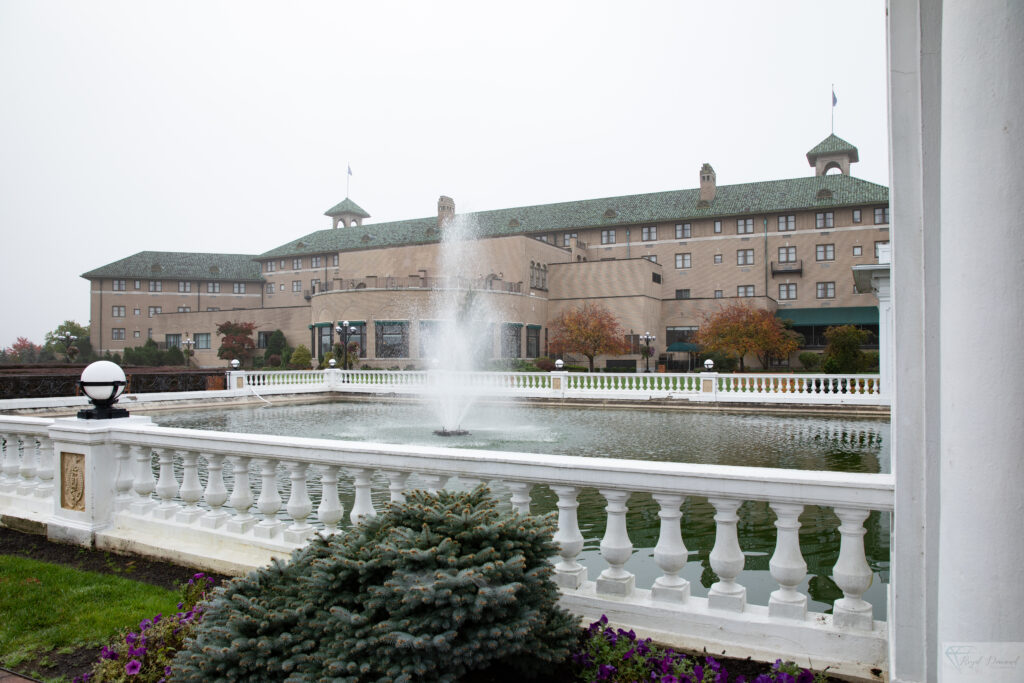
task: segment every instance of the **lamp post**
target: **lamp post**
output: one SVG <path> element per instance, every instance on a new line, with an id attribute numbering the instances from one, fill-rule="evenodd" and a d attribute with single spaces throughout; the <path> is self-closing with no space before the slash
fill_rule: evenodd
<path id="1" fill-rule="evenodd" d="M 351 326 L 348 320 L 343 320 L 335 329 L 342 340 L 343 358 L 342 362 L 344 370 L 348 370 L 348 337 L 357 333 L 355 326 Z"/>
<path id="2" fill-rule="evenodd" d="M 645 332 L 645 334 L 640 336 L 640 339 L 646 344 L 645 363 L 645 372 L 650 373 L 649 365 L 649 361 L 651 354 L 651 344 L 656 338 L 655 336 L 650 334 L 650 332 Z"/>
<path id="3" fill-rule="evenodd" d="M 181 343 L 185 348 L 184 354 L 185 356 L 185 364 L 187 368 L 190 367 L 190 358 L 193 352 L 193 348 L 196 342 L 191 338 L 187 338 Z"/>
<path id="4" fill-rule="evenodd" d="M 78 337 L 66 331 L 57 337 L 64 343 L 66 360 L 70 363 L 76 356 L 77 358 L 78 351 L 77 347 L 72 346 Z"/>
<path id="5" fill-rule="evenodd" d="M 562 359 L 557 359 L 555 362 L 555 368 L 558 370 L 562 370 L 563 366 L 564 368 L 564 363 Z"/>
<path id="6" fill-rule="evenodd" d="M 94 407 L 90 409 L 80 411 L 77 416 L 82 419 L 106 419 L 128 417 L 129 413 L 126 409 L 112 407 L 124 390 L 127 384 L 126 377 L 122 369 L 113 362 L 104 360 L 94 362 L 85 368 L 78 383 L 82 391 L 88 396 Z"/>

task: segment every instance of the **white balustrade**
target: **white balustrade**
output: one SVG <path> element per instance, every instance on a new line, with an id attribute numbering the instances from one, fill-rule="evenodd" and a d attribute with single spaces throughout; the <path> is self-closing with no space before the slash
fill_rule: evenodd
<path id="1" fill-rule="evenodd" d="M 350 520 L 353 525 L 358 524 L 363 517 L 375 517 L 377 513 L 372 504 L 371 493 L 371 481 L 372 471 L 364 468 L 348 468 L 348 472 L 352 475 L 355 494 L 352 510 L 350 514 Z"/>
<path id="2" fill-rule="evenodd" d="M 125 444 L 116 445 L 117 471 L 115 485 L 116 492 L 115 507 L 119 510 L 128 508 L 135 498 L 132 494 L 133 477 L 132 472 L 132 447 Z"/>
<path id="3" fill-rule="evenodd" d="M 713 608 L 741 612 L 746 608 L 746 588 L 735 581 L 744 567 L 745 559 L 738 541 L 737 530 L 738 517 L 737 512 L 743 501 L 729 498 L 708 498 L 716 512 L 714 519 L 716 523 L 716 538 L 714 546 L 709 556 L 711 567 L 720 579 L 710 587 L 708 595 L 708 605 Z"/>
<path id="4" fill-rule="evenodd" d="M 771 575 L 779 584 L 780 588 L 771 594 L 769 604 L 769 615 L 794 619 L 804 619 L 807 611 L 807 597 L 797 591 L 797 587 L 801 584 L 807 574 L 807 565 L 801 553 L 798 533 L 800 526 L 798 519 L 803 509 L 803 505 L 771 502 L 770 506 L 777 516 L 776 522 L 777 536 L 775 551 L 769 563 Z"/>
<path id="5" fill-rule="evenodd" d="M 4 456 L 2 464 L 0 467 L 0 491 L 14 491 L 18 483 L 18 472 L 20 468 L 21 449 L 21 438 L 17 433 L 9 432 L 5 434 Z"/>
<path id="6" fill-rule="evenodd" d="M 421 474 L 420 478 L 423 482 L 426 490 L 430 493 L 436 493 L 444 488 L 451 476 L 449 476 L 438 474 Z"/>
<path id="7" fill-rule="evenodd" d="M 36 480 L 37 460 L 38 456 L 36 438 L 31 435 L 24 435 L 22 443 L 22 456 L 20 466 L 18 470 L 19 480 L 17 486 L 17 494 L 23 496 L 30 495 L 38 483 Z"/>
<path id="8" fill-rule="evenodd" d="M 683 495 L 663 494 L 654 494 L 653 498 L 659 505 L 660 528 L 658 541 L 653 554 L 655 562 L 664 574 L 656 579 L 651 589 L 652 597 L 657 600 L 683 602 L 689 598 L 690 592 L 689 582 L 679 576 L 687 561 L 687 550 L 682 540 L 680 524 L 681 516 L 680 507 L 685 499 Z"/>
<path id="9" fill-rule="evenodd" d="M 612 489 L 600 489 L 600 493 L 606 500 L 607 523 L 605 534 L 600 544 L 601 553 L 608 566 L 597 579 L 597 592 L 628 597 L 633 592 L 635 585 L 635 576 L 622 568 L 632 555 L 633 545 L 629 538 L 626 523 L 627 502 L 631 494 L 627 491 Z"/>
<path id="10" fill-rule="evenodd" d="M 577 497 L 582 489 L 574 486 L 556 486 L 551 487 L 558 497 L 557 504 L 559 512 L 557 530 L 553 538 L 554 542 L 559 545 L 560 560 L 555 564 L 555 579 L 557 584 L 565 588 L 576 589 L 586 581 L 588 573 L 586 568 L 579 563 L 577 559 L 584 546 L 584 539 L 578 525 L 578 506 Z"/>
<path id="11" fill-rule="evenodd" d="M 840 521 L 839 531 L 841 536 L 839 558 L 833 570 L 833 580 L 845 596 L 835 602 L 833 611 L 834 621 L 837 626 L 853 629 L 869 630 L 873 628 L 872 606 L 861 597 L 871 584 L 873 575 L 866 561 L 863 539 L 866 531 L 863 525 L 871 511 L 865 509 L 836 507 L 835 512 Z"/>
<path id="12" fill-rule="evenodd" d="M 136 494 L 136 498 L 131 504 L 131 509 L 138 514 L 143 515 L 149 513 L 154 508 L 155 504 L 151 497 L 156 488 L 156 480 L 153 473 L 152 460 L 153 449 L 146 446 L 131 444 L 130 449 L 135 461 L 135 475 L 133 483 L 133 489 Z"/>
<path id="13" fill-rule="evenodd" d="M 184 523 L 193 523 L 203 516 L 204 512 L 197 506 L 202 496 L 203 491 L 198 474 L 198 452 L 189 450 L 179 452 L 182 459 L 183 475 L 182 481 L 179 491 L 179 496 L 185 504 L 176 514 L 177 520 Z"/>
<path id="14" fill-rule="evenodd" d="M 317 510 L 317 517 L 324 526 L 325 535 L 339 532 L 338 524 L 342 518 L 344 513 L 338 493 L 338 474 L 340 469 L 338 465 L 324 465 L 320 466 L 321 474 L 321 500 Z"/>
<path id="15" fill-rule="evenodd" d="M 528 482 L 512 481 L 504 482 L 511 492 L 510 501 L 515 512 L 522 515 L 528 515 L 530 512 L 531 498 L 530 494 L 533 484 Z"/>
<path id="16" fill-rule="evenodd" d="M 35 490 L 35 495 L 40 498 L 47 498 L 53 496 L 54 486 L 53 482 L 54 472 L 54 461 L 52 440 L 48 437 L 44 436 L 39 436 L 39 468 L 37 474 L 39 479 L 39 483 Z"/>
<path id="17" fill-rule="evenodd" d="M 392 470 L 386 472 L 389 482 L 390 501 L 393 503 L 400 503 L 405 501 L 404 492 L 406 488 L 408 479 L 412 473 Z"/>
<path id="18" fill-rule="evenodd" d="M 276 516 L 282 505 L 282 499 L 278 490 L 277 473 L 276 469 L 277 459 L 265 458 L 259 461 L 261 484 L 260 494 L 256 504 L 263 517 L 252 529 L 255 536 L 259 538 L 274 538 L 281 530 L 284 525 Z"/>
<path id="19" fill-rule="evenodd" d="M 309 539 L 313 534 L 315 530 L 305 519 L 311 514 L 313 508 L 307 487 L 307 476 L 308 464 L 299 462 L 288 462 L 289 476 L 291 485 L 289 498 L 286 509 L 293 522 L 284 532 L 284 539 L 291 543 L 301 543 Z"/>
<path id="20" fill-rule="evenodd" d="M 153 515 L 161 519 L 171 519 L 175 517 L 181 506 L 173 500 L 178 494 L 179 485 L 174 473 L 173 462 L 173 449 L 167 448 L 153 449 L 158 453 L 159 471 L 159 478 L 156 484 L 156 492 L 161 502 L 153 511 Z"/>
<path id="21" fill-rule="evenodd" d="M 233 486 L 228 503 L 235 511 L 226 524 L 227 530 L 236 533 L 244 533 L 252 529 L 256 522 L 256 518 L 250 511 L 254 501 L 250 480 L 249 471 L 250 457 L 232 455 L 227 458 L 232 463 Z"/>

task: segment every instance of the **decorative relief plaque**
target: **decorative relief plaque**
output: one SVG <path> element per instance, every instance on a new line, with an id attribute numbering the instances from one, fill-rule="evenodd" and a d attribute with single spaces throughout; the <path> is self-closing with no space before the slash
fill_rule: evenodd
<path id="1" fill-rule="evenodd" d="M 61 470 L 61 508 L 85 512 L 85 454 L 61 452 L 60 464 Z"/>

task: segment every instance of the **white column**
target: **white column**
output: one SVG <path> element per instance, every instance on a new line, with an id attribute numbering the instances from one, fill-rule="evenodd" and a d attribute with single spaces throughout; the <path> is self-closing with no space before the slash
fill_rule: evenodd
<path id="1" fill-rule="evenodd" d="M 4 458 L 0 470 L 0 491 L 9 491 L 13 492 L 16 488 L 18 483 L 18 473 L 20 466 L 20 451 L 21 437 L 17 434 L 9 432 L 4 435 L 5 441 Z"/>
<path id="2" fill-rule="evenodd" d="M 372 472 L 363 468 L 349 468 L 349 473 L 353 476 L 355 493 L 352 509 L 350 513 L 350 520 L 353 525 L 357 525 L 363 517 L 375 517 L 377 513 L 373 507 L 371 496 L 371 476 Z"/>
<path id="3" fill-rule="evenodd" d="M 245 533 L 257 523 L 255 517 L 250 511 L 254 499 L 252 494 L 249 471 L 250 458 L 245 456 L 229 456 L 229 460 L 232 464 L 233 485 L 231 495 L 228 502 L 235 512 L 228 521 L 226 526 L 227 530 L 236 533 Z"/>
<path id="4" fill-rule="evenodd" d="M 774 553 L 769 564 L 771 576 L 781 587 L 770 595 L 768 615 L 802 620 L 807 614 L 807 597 L 796 590 L 806 576 L 807 566 L 800 549 L 799 534 L 800 523 L 798 519 L 803 509 L 803 505 L 771 502 L 770 506 L 776 514 L 777 541 Z"/>
<path id="5" fill-rule="evenodd" d="M 653 494 L 653 498 L 659 505 L 660 529 L 659 538 L 653 553 L 655 562 L 663 572 L 662 576 L 657 578 L 652 586 L 651 595 L 656 600 L 684 602 L 689 598 L 690 592 L 689 582 L 679 576 L 687 561 L 687 550 L 682 540 L 680 524 L 681 516 L 680 508 L 685 497 L 681 495 Z"/>
<path id="6" fill-rule="evenodd" d="M 18 495 L 30 495 L 38 483 L 36 479 L 36 475 L 38 459 L 37 442 L 35 435 L 25 435 L 23 442 L 23 451 L 21 463 L 18 473 L 20 478 L 17 488 Z"/>
<path id="7" fill-rule="evenodd" d="M 632 492 L 628 491 L 604 489 L 599 491 L 606 500 L 607 523 L 605 534 L 600 544 L 602 555 L 608 565 L 599 576 L 596 582 L 596 592 L 628 597 L 633 592 L 635 585 L 635 576 L 624 569 L 624 564 L 631 558 L 633 545 L 629 538 L 626 522 L 627 502 Z"/>
<path id="8" fill-rule="evenodd" d="M 53 483 L 54 471 L 54 459 L 52 442 L 50 438 L 46 436 L 40 436 L 39 468 L 38 470 L 39 484 L 34 491 L 36 496 L 45 498 L 53 495 L 54 489 Z"/>
<path id="9" fill-rule="evenodd" d="M 281 509 L 282 501 L 278 488 L 276 467 L 278 462 L 274 459 L 267 458 L 259 460 L 261 483 L 261 488 L 257 503 L 257 507 L 263 516 L 262 520 L 253 527 L 253 533 L 260 538 L 272 538 L 278 534 L 284 525 L 277 517 L 277 512 Z"/>
<path id="10" fill-rule="evenodd" d="M 135 499 L 132 493 L 132 487 L 133 483 L 131 458 L 132 454 L 130 445 L 123 445 L 116 446 L 117 472 L 115 484 L 117 492 L 115 506 L 117 510 L 127 509 Z"/>
<path id="11" fill-rule="evenodd" d="M 179 494 L 185 505 L 176 515 L 176 521 L 190 524 L 199 519 L 204 513 L 197 505 L 202 496 L 203 490 L 198 475 L 198 459 L 199 455 L 196 451 L 180 450 L 183 463 L 183 476 Z"/>
<path id="12" fill-rule="evenodd" d="M 744 567 L 745 559 L 738 541 L 737 530 L 738 517 L 737 512 L 742 503 L 742 500 L 730 499 L 710 498 L 709 502 L 715 507 L 716 537 L 714 546 L 709 556 L 711 567 L 720 580 L 712 585 L 708 594 L 708 606 L 714 608 L 742 612 L 746 606 L 746 588 L 735 581 Z"/>
<path id="13" fill-rule="evenodd" d="M 179 484 L 175 476 L 173 468 L 173 449 L 167 448 L 153 449 L 158 453 L 159 471 L 159 478 L 156 485 L 156 493 L 162 501 L 152 513 L 158 518 L 167 520 L 174 517 L 180 507 L 174 500 L 178 492 Z"/>
<path id="14" fill-rule="evenodd" d="M 395 503 L 400 503 L 405 501 L 404 493 L 408 479 L 411 473 L 399 471 L 387 471 L 386 473 L 389 480 L 389 488 L 390 502 Z"/>
<path id="15" fill-rule="evenodd" d="M 152 499 L 152 494 L 155 490 L 156 480 L 153 475 L 152 462 L 152 448 L 134 445 L 130 447 L 135 460 L 135 473 L 133 485 L 133 489 L 137 496 L 130 509 L 136 514 L 147 514 L 155 507 L 155 503 Z"/>
<path id="16" fill-rule="evenodd" d="M 940 444 L 932 456 L 938 460 L 941 512 L 938 551 L 938 656 L 941 662 L 948 642 L 1015 642 L 1017 655 L 1024 653 L 1024 622 L 1019 611 L 1024 602 L 1024 537 L 1019 529 L 1024 472 L 1021 462 L 1024 439 L 1024 354 L 1021 349 L 1024 313 L 1020 293 L 1024 247 L 1024 76 L 1024 3 L 1013 1 L 944 0 L 942 20 L 940 326 L 941 351 Z M 1024 669 L 1023 656 L 1016 675 Z"/>
<path id="17" fill-rule="evenodd" d="M 293 462 L 288 464 L 291 487 L 289 498 L 286 508 L 293 522 L 285 531 L 284 537 L 287 542 L 294 543 L 304 543 L 313 535 L 314 529 L 306 520 L 312 511 L 312 502 L 309 496 L 307 486 L 307 478 L 308 464 Z"/>
<path id="18" fill-rule="evenodd" d="M 869 510 L 840 508 L 836 508 L 835 512 L 840 521 L 839 531 L 841 536 L 839 557 L 833 571 L 833 580 L 844 593 L 844 597 L 835 601 L 833 612 L 836 627 L 869 630 L 873 628 L 872 606 L 861 597 L 871 584 L 874 577 L 866 561 L 863 537 L 866 532 L 863 525 L 869 514 Z"/>
<path id="19" fill-rule="evenodd" d="M 202 498 L 210 508 L 200 519 L 201 526 L 208 528 L 217 528 L 226 522 L 229 516 L 222 508 L 228 497 L 223 478 L 223 465 L 225 456 L 221 454 L 203 454 L 207 464 L 207 485 Z"/>
<path id="20" fill-rule="evenodd" d="M 323 534 L 327 535 L 339 532 L 338 525 L 343 516 L 343 507 L 340 502 L 338 491 L 338 479 L 339 465 L 323 465 L 319 467 L 322 473 L 321 480 L 321 500 L 317 510 L 317 517 L 324 526 Z"/>
<path id="21" fill-rule="evenodd" d="M 507 481 L 506 484 L 511 491 L 511 495 L 510 499 L 513 509 L 517 514 L 524 515 L 529 515 L 531 500 L 530 494 L 533 484 L 525 482 Z"/>
<path id="22" fill-rule="evenodd" d="M 555 580 L 558 585 L 565 588 L 576 589 L 587 579 L 587 569 L 576 560 L 583 547 L 585 541 L 579 529 L 577 512 L 578 506 L 577 497 L 581 489 L 577 487 L 567 486 L 551 486 L 552 491 L 558 496 L 557 505 L 559 510 L 558 528 L 552 540 L 559 546 L 560 561 L 555 565 Z"/>

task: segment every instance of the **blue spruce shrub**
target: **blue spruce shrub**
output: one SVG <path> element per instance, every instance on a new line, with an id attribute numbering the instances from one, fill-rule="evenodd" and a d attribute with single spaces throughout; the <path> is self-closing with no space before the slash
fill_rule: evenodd
<path id="1" fill-rule="evenodd" d="M 216 593 L 194 638 L 174 659 L 172 680 L 394 682 L 456 681 L 466 673 L 496 665 L 516 670 L 525 678 L 565 660 L 578 641 L 577 618 L 557 606 L 558 591 L 551 579 L 553 518 L 500 513 L 485 486 L 466 493 L 410 491 L 405 503 L 393 504 L 378 517 L 366 520 L 347 533 L 315 539 L 285 563 L 277 563 L 229 583 Z"/>

